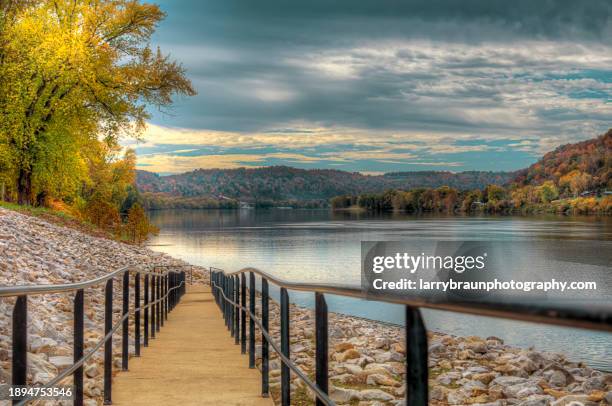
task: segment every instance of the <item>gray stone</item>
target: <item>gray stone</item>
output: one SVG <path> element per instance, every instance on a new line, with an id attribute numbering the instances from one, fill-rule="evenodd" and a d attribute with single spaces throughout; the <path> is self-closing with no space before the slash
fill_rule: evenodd
<path id="1" fill-rule="evenodd" d="M 100 374 L 100 372 L 99 368 L 97 364 L 91 364 L 85 368 L 85 375 L 89 378 L 94 378 Z"/>
<path id="2" fill-rule="evenodd" d="M 331 386 L 330 391 L 330 398 L 334 401 L 340 403 L 345 403 L 349 402 L 353 400 L 359 400 L 359 392 L 355 390 Z"/>
<path id="3" fill-rule="evenodd" d="M 584 382 L 582 386 L 585 392 L 589 393 L 595 390 L 605 390 L 606 388 L 605 376 L 603 375 L 599 375 L 601 376 L 596 376 L 589 378 L 587 378 Z"/>
<path id="4" fill-rule="evenodd" d="M 538 386 L 531 382 L 525 382 L 523 383 L 517 384 L 505 387 L 503 390 L 503 394 L 508 398 L 525 398 L 532 395 L 537 394 L 542 394 L 542 389 Z"/>
<path id="5" fill-rule="evenodd" d="M 446 399 L 447 394 L 448 390 L 442 386 L 436 385 L 430 391 L 429 395 L 431 399 L 442 401 Z"/>
<path id="6" fill-rule="evenodd" d="M 451 405 L 459 405 L 464 404 L 464 403 L 467 398 L 467 396 L 463 391 L 459 390 L 454 390 L 456 391 L 452 391 L 448 392 L 447 397 L 447 402 Z"/>
<path id="7" fill-rule="evenodd" d="M 503 387 L 511 386 L 527 382 L 527 379 L 521 377 L 511 376 L 499 376 L 492 381 L 491 385 L 496 384 L 497 384 Z"/>
<path id="8" fill-rule="evenodd" d="M 558 387 L 562 387 L 566 386 L 567 382 L 565 374 L 564 374 L 560 371 L 553 371 L 549 378 L 549 382 L 551 386 Z"/>
<path id="9" fill-rule="evenodd" d="M 550 405 L 553 406 L 597 406 L 597 403 L 589 401 L 587 395 L 568 395 L 557 400 Z"/>
<path id="10" fill-rule="evenodd" d="M 366 389 L 368 390 L 363 390 L 359 392 L 359 398 L 362 400 L 374 400 L 389 401 L 394 400 L 394 396 L 386 392 L 379 389 Z"/>
<path id="11" fill-rule="evenodd" d="M 550 405 L 551 401 L 554 401 L 554 397 L 547 395 L 533 395 L 535 396 L 531 396 L 517 405 L 518 406 L 546 406 Z"/>

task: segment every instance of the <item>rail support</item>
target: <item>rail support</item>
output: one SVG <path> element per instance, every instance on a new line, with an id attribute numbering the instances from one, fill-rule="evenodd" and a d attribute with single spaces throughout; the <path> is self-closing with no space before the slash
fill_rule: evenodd
<path id="1" fill-rule="evenodd" d="M 111 332 L 112 328 L 113 288 L 113 280 L 112 278 L 107 281 L 105 291 L 105 337 L 110 334 L 104 345 L 104 404 L 108 405 L 112 404 L 112 398 L 111 394 L 112 390 L 112 363 L 113 359 L 112 348 L 112 336 Z"/>
<path id="2" fill-rule="evenodd" d="M 27 296 L 23 295 L 17 297 L 13 312 L 12 354 L 13 358 L 12 365 L 12 385 L 26 385 L 27 373 Z M 17 404 L 20 400 L 14 400 L 12 404 Z"/>
<path id="3" fill-rule="evenodd" d="M 280 289 L 280 297 L 281 309 L 280 318 L 281 352 L 290 360 L 290 324 L 289 301 L 288 293 L 285 287 Z M 281 364 L 281 406 L 290 406 L 290 369 L 283 361 Z"/>
<path id="4" fill-rule="evenodd" d="M 256 317 L 255 296 L 255 277 L 253 272 L 249 272 L 249 303 L 250 311 L 253 316 L 249 318 L 249 368 L 255 368 L 255 323 L 252 317 Z"/>
<path id="5" fill-rule="evenodd" d="M 160 284 L 160 316 L 160 327 L 164 327 L 165 317 L 165 278 L 164 274 L 159 276 Z"/>
<path id="6" fill-rule="evenodd" d="M 240 309 L 235 307 L 234 308 L 234 329 L 235 343 L 237 346 L 240 342 Z M 235 303 L 240 304 L 239 296 L 240 298 L 240 285 L 239 280 L 237 276 L 233 277 L 233 281 L 235 288 L 234 296 L 233 299 Z"/>
<path id="7" fill-rule="evenodd" d="M 149 292 L 150 294 L 149 285 L 149 275 L 145 273 L 144 280 L 144 318 L 143 322 L 144 342 L 143 341 L 144 347 L 148 347 L 149 337 Z"/>
<path id="8" fill-rule="evenodd" d="M 315 295 L 315 319 L 316 341 L 316 385 L 326 394 L 328 394 L 328 310 L 324 295 L 317 292 Z M 315 404 L 318 406 L 324 406 L 324 404 L 318 397 Z M 412 406 L 409 402 L 408 404 Z"/>
<path id="9" fill-rule="evenodd" d="M 227 296 L 229 299 L 227 303 L 229 311 L 229 318 L 228 316 L 227 321 L 230 331 L 230 336 L 234 337 L 234 305 L 230 301 L 234 296 L 234 278 L 228 275 L 227 280 L 228 292 Z"/>
<path id="10" fill-rule="evenodd" d="M 155 306 L 156 310 L 157 308 L 157 313 L 155 316 L 155 321 L 157 321 L 157 325 L 156 327 L 158 332 L 159 331 L 161 327 L 162 323 L 161 305 L 162 301 L 161 290 L 161 275 L 157 275 L 157 280 L 156 284 L 157 288 L 157 303 Z"/>
<path id="11" fill-rule="evenodd" d="M 123 279 L 122 288 L 123 292 L 122 303 L 122 315 L 124 318 L 122 325 L 122 370 L 127 372 L 128 368 L 129 342 L 128 328 L 129 328 L 128 314 L 129 310 L 129 272 L 125 272 L 123 275 Z"/>
<path id="12" fill-rule="evenodd" d="M 241 313 L 241 353 L 244 354 L 246 353 L 246 306 L 247 306 L 246 301 L 246 277 L 244 273 L 240 274 L 241 282 L 241 304 L 242 308 Z"/>
<path id="13" fill-rule="evenodd" d="M 261 308 L 262 310 L 262 369 L 261 367 L 262 375 L 262 397 L 269 397 L 269 344 L 267 339 L 263 333 L 264 331 L 269 332 L 269 290 L 268 281 L 264 278 L 262 278 Z"/>
<path id="14" fill-rule="evenodd" d="M 74 297 L 73 314 L 73 362 L 76 364 L 84 356 L 84 293 L 83 289 L 78 289 Z M 73 383 L 75 387 L 74 400 L 74 406 L 82 406 L 84 399 L 84 384 L 83 367 L 82 365 L 73 372 Z"/>
<path id="15" fill-rule="evenodd" d="M 405 305 L 406 338 L 406 405 L 427 406 L 428 402 L 428 356 L 427 335 L 420 310 L 417 308 Z"/>
<path id="16" fill-rule="evenodd" d="M 140 309 L 140 275 L 137 271 L 134 276 L 134 286 L 135 292 L 134 301 L 135 299 L 134 305 L 135 311 L 134 315 L 135 341 L 135 356 L 138 357 L 140 356 L 140 344 L 141 346 L 140 337 L 140 322 L 141 324 L 140 317 L 141 312 Z"/>
<path id="17" fill-rule="evenodd" d="M 156 322 L 155 320 L 156 316 L 156 307 L 155 303 L 156 299 L 156 294 L 155 283 L 156 279 L 155 275 L 151 275 L 150 292 L 151 303 L 150 310 L 150 338 L 153 339 L 155 338 L 156 326 L 155 328 Z"/>

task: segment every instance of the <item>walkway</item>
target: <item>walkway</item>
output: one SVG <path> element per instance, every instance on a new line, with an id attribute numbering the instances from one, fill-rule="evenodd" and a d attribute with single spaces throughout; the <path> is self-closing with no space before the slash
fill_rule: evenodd
<path id="1" fill-rule="evenodd" d="M 258 370 L 248 368 L 248 356 L 240 354 L 240 347 L 235 344 L 224 323 L 221 313 L 215 303 L 209 288 L 192 287 L 182 299 L 180 304 L 170 313 L 164 327 L 156 334 L 156 338 L 149 341 L 149 348 L 141 347 L 141 358 L 130 358 L 128 373 L 118 373 L 113 382 L 113 405 L 128 406 L 148 406 L 178 404 L 176 405 L 273 405 L 271 398 L 261 398 L 261 376 Z"/>

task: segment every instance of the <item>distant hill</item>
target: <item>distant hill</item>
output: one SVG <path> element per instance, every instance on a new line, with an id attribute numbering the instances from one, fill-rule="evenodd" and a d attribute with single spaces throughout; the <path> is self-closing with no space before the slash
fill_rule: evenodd
<path id="1" fill-rule="evenodd" d="M 456 173 L 444 171 L 402 172 L 374 176 L 337 170 L 306 170 L 283 166 L 228 169 L 201 169 L 177 175 L 162 176 L 146 171 L 137 171 L 137 184 L 140 191 L 146 194 L 165 195 L 169 197 L 221 199 L 233 199 L 249 202 L 292 202 L 319 201 L 326 202 L 332 197 L 343 194 L 379 193 L 389 189 L 412 189 L 418 187 L 437 187 L 446 185 L 461 189 L 483 188 L 489 184 L 505 184 L 516 175 L 511 172 L 483 172 L 475 171 Z"/>
<path id="2" fill-rule="evenodd" d="M 560 187 L 563 195 L 564 190 L 574 194 L 583 193 L 588 190 L 599 191 L 605 189 L 612 189 L 612 128 L 604 134 L 596 138 L 577 143 L 563 145 L 546 154 L 534 164 L 525 169 L 518 171 L 513 182 L 521 186 L 534 185 L 540 185 L 547 181 L 551 181 Z"/>
<path id="3" fill-rule="evenodd" d="M 261 205 L 326 206 L 332 197 L 343 195 L 379 194 L 391 189 L 408 191 L 418 188 L 435 188 L 447 186 L 458 191 L 483 190 L 489 185 L 508 186 L 510 191 L 520 189 L 529 194 L 531 189 L 544 184 L 551 185 L 558 189 L 551 193 L 563 198 L 590 195 L 600 195 L 606 190 L 612 189 L 612 129 L 605 134 L 593 139 L 577 143 L 564 145 L 544 155 L 539 161 L 527 168 L 514 172 L 471 171 L 455 173 L 447 171 L 395 172 L 382 175 L 365 175 L 361 173 L 322 169 L 307 170 L 283 166 L 229 169 L 201 169 L 177 175 L 162 176 L 146 171 L 137 170 L 137 186 L 145 195 L 149 208 L 176 207 L 236 207 L 239 201 Z M 528 195 L 527 199 L 539 199 Z"/>

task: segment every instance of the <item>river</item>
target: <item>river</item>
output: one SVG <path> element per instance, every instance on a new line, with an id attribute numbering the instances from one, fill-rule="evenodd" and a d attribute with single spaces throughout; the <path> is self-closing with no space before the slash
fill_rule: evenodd
<path id="1" fill-rule="evenodd" d="M 612 251 L 612 222 L 609 218 L 545 216 L 468 217 L 416 216 L 401 214 L 374 215 L 314 210 L 271 209 L 267 210 L 168 210 L 151 212 L 151 219 L 161 230 L 150 242 L 151 249 L 164 252 L 194 264 L 232 270 L 253 266 L 286 280 L 307 282 L 336 283 L 360 285 L 360 241 L 465 240 L 539 241 L 554 247 L 559 241 L 568 240 L 590 241 L 600 255 Z M 428 329 L 459 335 L 499 336 L 508 344 L 523 347 L 534 347 L 538 350 L 565 353 L 571 360 L 582 361 L 595 368 L 612 371 L 612 334 L 424 309 L 423 314 Z M 403 324 L 403 310 L 401 306 L 376 302 L 337 297 L 328 297 L 329 310 L 399 324 Z M 608 307 L 612 291 L 612 269 L 609 263 L 589 271 L 589 278 L 598 282 L 598 288 L 593 300 Z M 292 302 L 312 307 L 312 295 L 290 292 Z"/>

